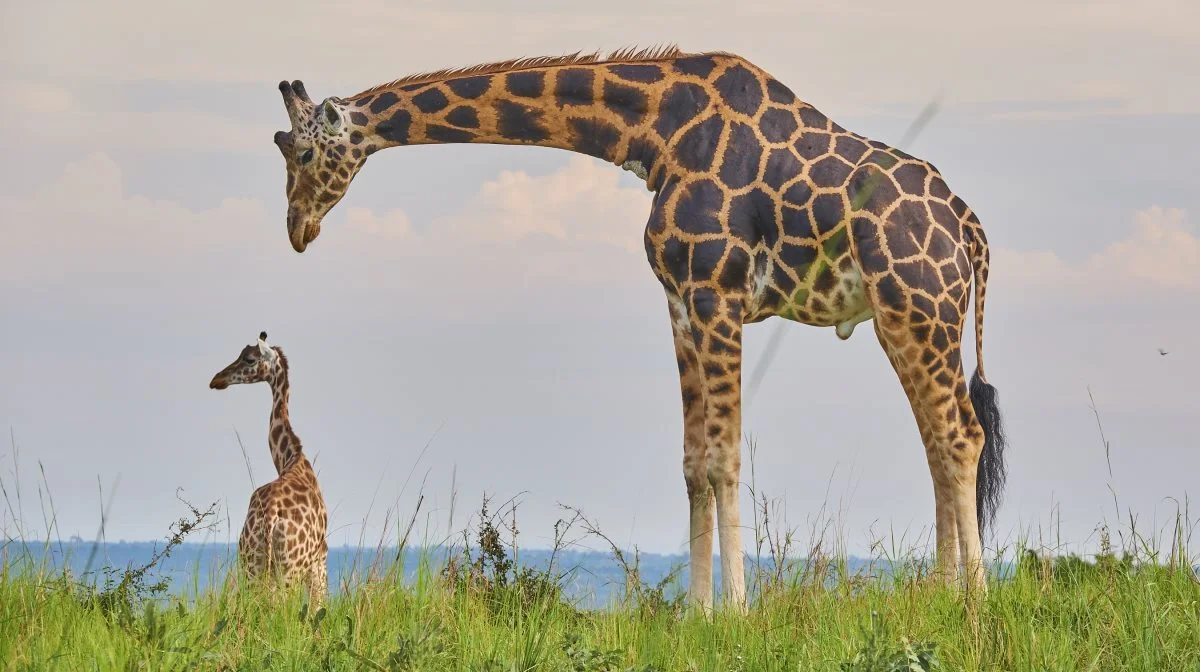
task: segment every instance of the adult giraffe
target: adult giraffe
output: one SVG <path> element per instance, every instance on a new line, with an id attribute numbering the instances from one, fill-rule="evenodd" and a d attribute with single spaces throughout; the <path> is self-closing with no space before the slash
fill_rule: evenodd
<path id="1" fill-rule="evenodd" d="M 712 530 L 715 499 L 725 602 L 746 608 L 738 497 L 740 465 L 742 325 L 778 316 L 814 326 L 834 326 L 839 339 L 849 338 L 856 324 L 870 320 L 908 396 L 925 446 L 935 493 L 937 565 L 946 581 L 957 580 L 960 556 L 968 586 L 985 590 L 980 538 L 999 503 L 1004 478 L 1003 439 L 994 388 L 985 381 L 982 363 L 982 323 L 989 254 L 979 220 L 929 163 L 840 127 L 753 63 L 729 53 L 686 54 L 672 47 L 612 54 L 530 58 L 410 76 L 344 98 L 330 97 L 314 105 L 300 81 L 279 83 L 292 128 L 274 135 L 287 167 L 287 228 L 292 248 L 301 253 L 318 236 L 322 219 L 339 200 L 370 154 L 400 145 L 475 143 L 548 146 L 598 157 L 637 173 L 655 195 L 644 239 L 650 265 L 666 292 L 680 374 L 684 422 L 684 474 L 690 505 L 690 602 L 708 610 L 712 604 Z M 967 387 L 959 347 L 974 279 L 978 369 Z"/>

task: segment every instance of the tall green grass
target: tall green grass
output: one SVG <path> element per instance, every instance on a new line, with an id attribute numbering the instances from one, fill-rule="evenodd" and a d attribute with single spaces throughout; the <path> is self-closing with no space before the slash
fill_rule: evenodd
<path id="1" fill-rule="evenodd" d="M 710 617 L 688 613 L 665 586 L 647 586 L 633 574 L 636 561 L 622 556 L 631 573 L 623 599 L 606 610 L 582 611 L 563 599 L 557 587 L 563 571 L 533 571 L 512 565 L 512 549 L 501 542 L 501 527 L 482 517 L 470 554 L 439 568 L 424 563 L 414 581 L 402 581 L 397 567 L 385 567 L 315 606 L 298 591 L 270 591 L 245 583 L 233 567 L 223 580 L 187 594 L 155 596 L 153 586 L 134 578 L 119 595 L 119 581 L 96 587 L 35 562 L 14 543 L 7 545 L 0 577 L 0 659 L 4 670 L 716 670 L 1200 670 L 1200 585 L 1184 544 L 1187 526 L 1180 516 L 1168 557 L 1149 548 L 1119 555 L 1105 548 L 1090 562 L 1073 556 L 1053 559 L 1025 550 L 1007 572 L 992 576 L 988 595 L 974 610 L 957 590 L 931 583 L 920 559 L 879 559 L 895 571 L 845 574 L 836 558 L 818 556 L 774 570 L 765 562 L 753 578 L 755 600 L 747 616 L 718 611 Z"/>
<path id="2" fill-rule="evenodd" d="M 848 671 L 993 670 L 1200 671 L 1200 580 L 1190 538 L 1195 525 L 1185 502 L 1159 534 L 1144 534 L 1131 515 L 1119 529 L 1099 526 L 1099 551 L 1086 558 L 1045 553 L 1045 545 L 1022 542 L 990 553 L 989 593 L 979 602 L 931 580 L 927 546 L 900 539 L 876 542 L 868 568 L 852 572 L 837 538 L 837 523 L 821 512 L 804 549 L 796 547 L 797 532 L 779 522 L 780 507 L 754 488 L 754 446 L 750 446 L 754 545 L 749 554 L 750 612 L 695 614 L 684 607 L 677 575 L 650 586 L 640 574 L 637 550 L 621 549 L 579 511 L 570 510 L 554 531 L 555 549 L 567 548 L 584 536 L 607 542 L 626 577 L 618 598 L 608 609 L 584 610 L 565 599 L 562 588 L 573 570 L 553 562 L 541 571 L 520 566 L 515 504 L 499 516 L 483 507 L 446 563 L 423 559 L 413 581 L 393 560 L 401 555 L 381 543 L 321 605 L 308 604 L 300 591 L 271 590 L 247 583 L 234 566 L 224 568 L 202 588 L 198 576 L 190 589 L 168 595 L 155 579 L 155 564 L 188 535 L 205 528 L 214 512 L 196 510 L 174 524 L 161 553 L 146 566 L 111 570 L 98 583 L 56 568 L 29 551 L 21 524 L 0 546 L 0 670 L 281 670 L 684 671 L 831 670 Z M 42 514 L 47 539 L 56 527 L 47 485 Z M 20 494 L 3 489 L 9 516 L 20 522 Z M 401 549 L 408 541 L 416 511 L 397 534 Z"/>

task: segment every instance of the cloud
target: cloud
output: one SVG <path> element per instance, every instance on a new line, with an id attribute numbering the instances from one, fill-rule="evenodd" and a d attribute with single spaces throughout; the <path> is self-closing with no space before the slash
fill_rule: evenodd
<path id="1" fill-rule="evenodd" d="M 478 193 L 459 211 L 434 227 L 435 235 L 466 236 L 474 240 L 514 239 L 533 234 L 543 234 L 559 239 L 613 244 L 639 254 L 644 250 L 641 233 L 650 211 L 651 197 L 646 189 L 620 186 L 621 172 L 610 164 L 588 157 L 572 155 L 566 167 L 546 176 L 533 176 L 521 171 L 503 171 L 495 179 L 486 181 Z"/>
<path id="2" fill-rule="evenodd" d="M 224 199 L 209 209 L 193 210 L 180 204 L 127 193 L 119 166 L 104 153 L 93 153 L 66 165 L 56 180 L 28 194 L 0 199 L 0 278 L 10 287 L 29 285 L 66 290 L 76 287 L 117 297 L 150 296 L 165 286 L 226 285 L 255 281 L 258 266 L 275 265 L 301 283 L 315 283 L 314 264 L 330 273 L 341 263 L 355 270 L 338 282 L 365 291 L 407 292 L 428 277 L 439 277 L 444 293 L 466 299 L 478 290 L 471 278 L 488 268 L 491 290 L 525 288 L 542 283 L 565 287 L 599 286 L 613 281 L 641 283 L 650 277 L 642 248 L 642 233 L 651 198 L 641 186 L 623 186 L 619 169 L 589 157 L 573 157 L 563 168 L 543 176 L 506 170 L 481 185 L 459 208 L 428 222 L 414 222 L 405 211 L 349 207 L 333 210 L 319 240 L 301 264 L 287 247 L 280 216 L 258 199 Z M 1128 235 L 1075 262 L 1053 251 L 993 248 L 993 270 L 1007 288 L 1099 299 L 1135 299 L 1147 292 L 1200 292 L 1200 241 L 1184 210 L 1155 205 L 1135 213 Z M 211 276 L 216 263 L 239 268 L 214 281 Z"/>
<path id="3" fill-rule="evenodd" d="M 393 239 L 405 239 L 410 237 L 413 233 L 411 220 L 401 209 L 393 209 L 378 215 L 369 208 L 357 207 L 350 207 L 345 210 L 344 217 L 346 225 L 351 229 L 369 235 L 373 235 Z"/>
<path id="4" fill-rule="evenodd" d="M 1116 116 L 1136 114 L 1137 110 L 1131 101 L 1117 94 L 1107 96 L 1095 96 L 1085 95 L 1075 100 L 1066 102 L 1054 101 L 1036 102 L 1015 106 L 1004 106 L 985 115 L 989 119 L 1007 121 L 1047 122 L 1083 119 L 1091 117 Z"/>
<path id="5" fill-rule="evenodd" d="M 15 99 L 23 101 L 30 111 L 41 114 L 62 114 L 68 112 L 74 103 L 72 96 L 68 91 L 61 87 L 39 84 L 31 84 L 21 87 L 14 87 L 16 95 Z"/>
<path id="6" fill-rule="evenodd" d="M 1137 109 L 1149 112 L 1200 110 L 1200 87 L 1183 84 L 1196 81 L 1192 64 L 1200 58 L 1200 8 L 1188 0 L 1146 0 L 1135 7 L 1118 1 L 1047 3 L 1028 0 L 983 5 L 931 0 L 902 5 L 887 2 L 782 4 L 758 1 L 739 5 L 733 22 L 710 20 L 730 8 L 713 0 L 648 4 L 625 0 L 581 6 L 529 1 L 503 7 L 480 1 L 411 5 L 371 0 L 356 3 L 352 21 L 339 6 L 312 2 L 211 3 L 198 7 L 133 0 L 116 13 L 100 3 L 23 3 L 7 9 L 0 41 L 0 64 L 25 76 L 136 80 L 258 82 L 268 96 L 273 83 L 284 78 L 304 78 L 315 95 L 342 94 L 413 72 L 513 57 L 673 41 L 690 50 L 722 49 L 744 54 L 775 73 L 822 109 L 880 102 L 924 102 L 934 91 L 947 87 L 964 100 L 1065 100 L 1099 89 L 1117 91 Z M 846 50 L 847 35 L 862 48 Z M 631 26 L 631 13 L 643 19 Z"/>
<path id="7" fill-rule="evenodd" d="M 246 304 L 278 295 L 277 288 L 288 287 L 284 296 L 271 299 L 314 316 L 362 309 L 363 305 L 391 306 L 403 303 L 462 316 L 502 310 L 498 298 L 518 289 L 538 301 L 565 300 L 578 291 L 599 287 L 619 291 L 632 286 L 652 286 L 654 281 L 641 248 L 641 231 L 648 213 L 648 195 L 637 188 L 619 186 L 619 169 L 591 159 L 572 162 L 559 171 L 543 176 L 507 171 L 487 182 L 458 210 L 418 228 L 405 211 L 350 207 L 332 212 L 317 243 L 301 258 L 287 246 L 281 215 L 257 199 L 224 199 L 212 208 L 194 210 L 174 201 L 153 199 L 127 192 L 119 165 L 104 153 L 92 153 L 66 165 L 58 178 L 29 194 L 0 198 L 0 284 L 15 301 L 29 292 L 71 304 L 135 306 L 140 303 Z M 437 282 L 438 291 L 430 293 L 429 282 Z"/>
<path id="8" fill-rule="evenodd" d="M 112 148 L 137 149 L 165 152 L 184 150 L 243 154 L 261 152 L 265 140 L 276 130 L 271 124 L 250 122 L 235 116 L 222 116 L 194 109 L 173 100 L 154 105 L 152 109 L 133 109 L 135 102 L 126 97 L 108 95 L 87 87 L 70 90 L 63 86 L 0 77 L 0 84 L 12 93 L 12 99 L 22 101 L 21 105 L 0 105 L 0 126 L 24 142 L 44 143 L 85 149 L 108 150 Z"/>
<path id="9" fill-rule="evenodd" d="M 1006 278 L 1005 282 L 1022 289 L 1034 289 L 1051 292 L 1055 295 L 1068 294 L 1098 298 L 1120 297 L 1129 298 L 1152 291 L 1191 292 L 1200 291 L 1200 238 L 1194 233 L 1184 210 L 1155 205 L 1135 213 L 1129 237 L 1111 243 L 1079 262 L 1069 262 L 1054 252 L 1045 250 L 1019 251 L 998 248 L 993 251 L 993 268 Z"/>
<path id="10" fill-rule="evenodd" d="M 93 153 L 66 165 L 60 177 L 25 197 L 0 198 L 0 276 L 10 283 L 25 284 L 31 279 L 42 279 L 51 283 L 107 279 L 123 286 L 122 278 L 139 285 L 144 274 L 159 273 L 172 276 L 188 272 L 202 272 L 213 261 L 204 254 L 212 251 L 220 233 L 232 232 L 244 221 L 264 221 L 268 214 L 260 201 L 249 199 L 224 198 L 216 207 L 195 212 L 173 201 L 157 200 L 125 193 L 120 167 L 104 153 Z M 246 232 L 240 229 L 229 247 L 236 248 L 236 237 Z"/>
<path id="11" fill-rule="evenodd" d="M 1131 237 L 1112 244 L 1088 261 L 1087 269 L 1092 279 L 1108 273 L 1110 278 L 1126 278 L 1138 285 L 1170 290 L 1200 290 L 1200 239 L 1194 235 L 1183 210 L 1174 208 L 1166 209 L 1156 205 L 1136 213 L 1134 231 Z"/>

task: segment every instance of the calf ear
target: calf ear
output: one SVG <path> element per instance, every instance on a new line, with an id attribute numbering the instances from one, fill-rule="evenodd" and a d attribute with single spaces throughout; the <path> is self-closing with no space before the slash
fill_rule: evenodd
<path id="1" fill-rule="evenodd" d="M 276 358 L 277 354 L 273 348 L 266 343 L 267 333 L 264 331 L 260 333 L 257 345 L 261 356 L 265 360 L 273 362 Z"/>
<path id="2" fill-rule="evenodd" d="M 258 346 L 261 358 L 269 362 L 274 362 L 278 356 L 274 349 L 268 345 L 267 345 L 265 341 L 259 341 Z"/>

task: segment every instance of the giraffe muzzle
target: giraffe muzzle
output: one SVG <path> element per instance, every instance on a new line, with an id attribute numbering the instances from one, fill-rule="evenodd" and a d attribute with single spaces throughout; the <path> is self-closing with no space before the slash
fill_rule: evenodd
<path id="1" fill-rule="evenodd" d="M 290 242 L 294 250 L 298 253 L 303 253 L 309 243 L 316 239 L 320 231 L 320 221 L 314 222 L 300 214 L 296 208 L 289 208 L 287 219 L 287 229 Z"/>
<path id="2" fill-rule="evenodd" d="M 306 249 L 309 243 L 316 239 L 320 231 L 320 223 L 302 223 L 290 228 L 289 235 L 289 239 L 294 250 L 298 253 L 303 253 Z"/>

